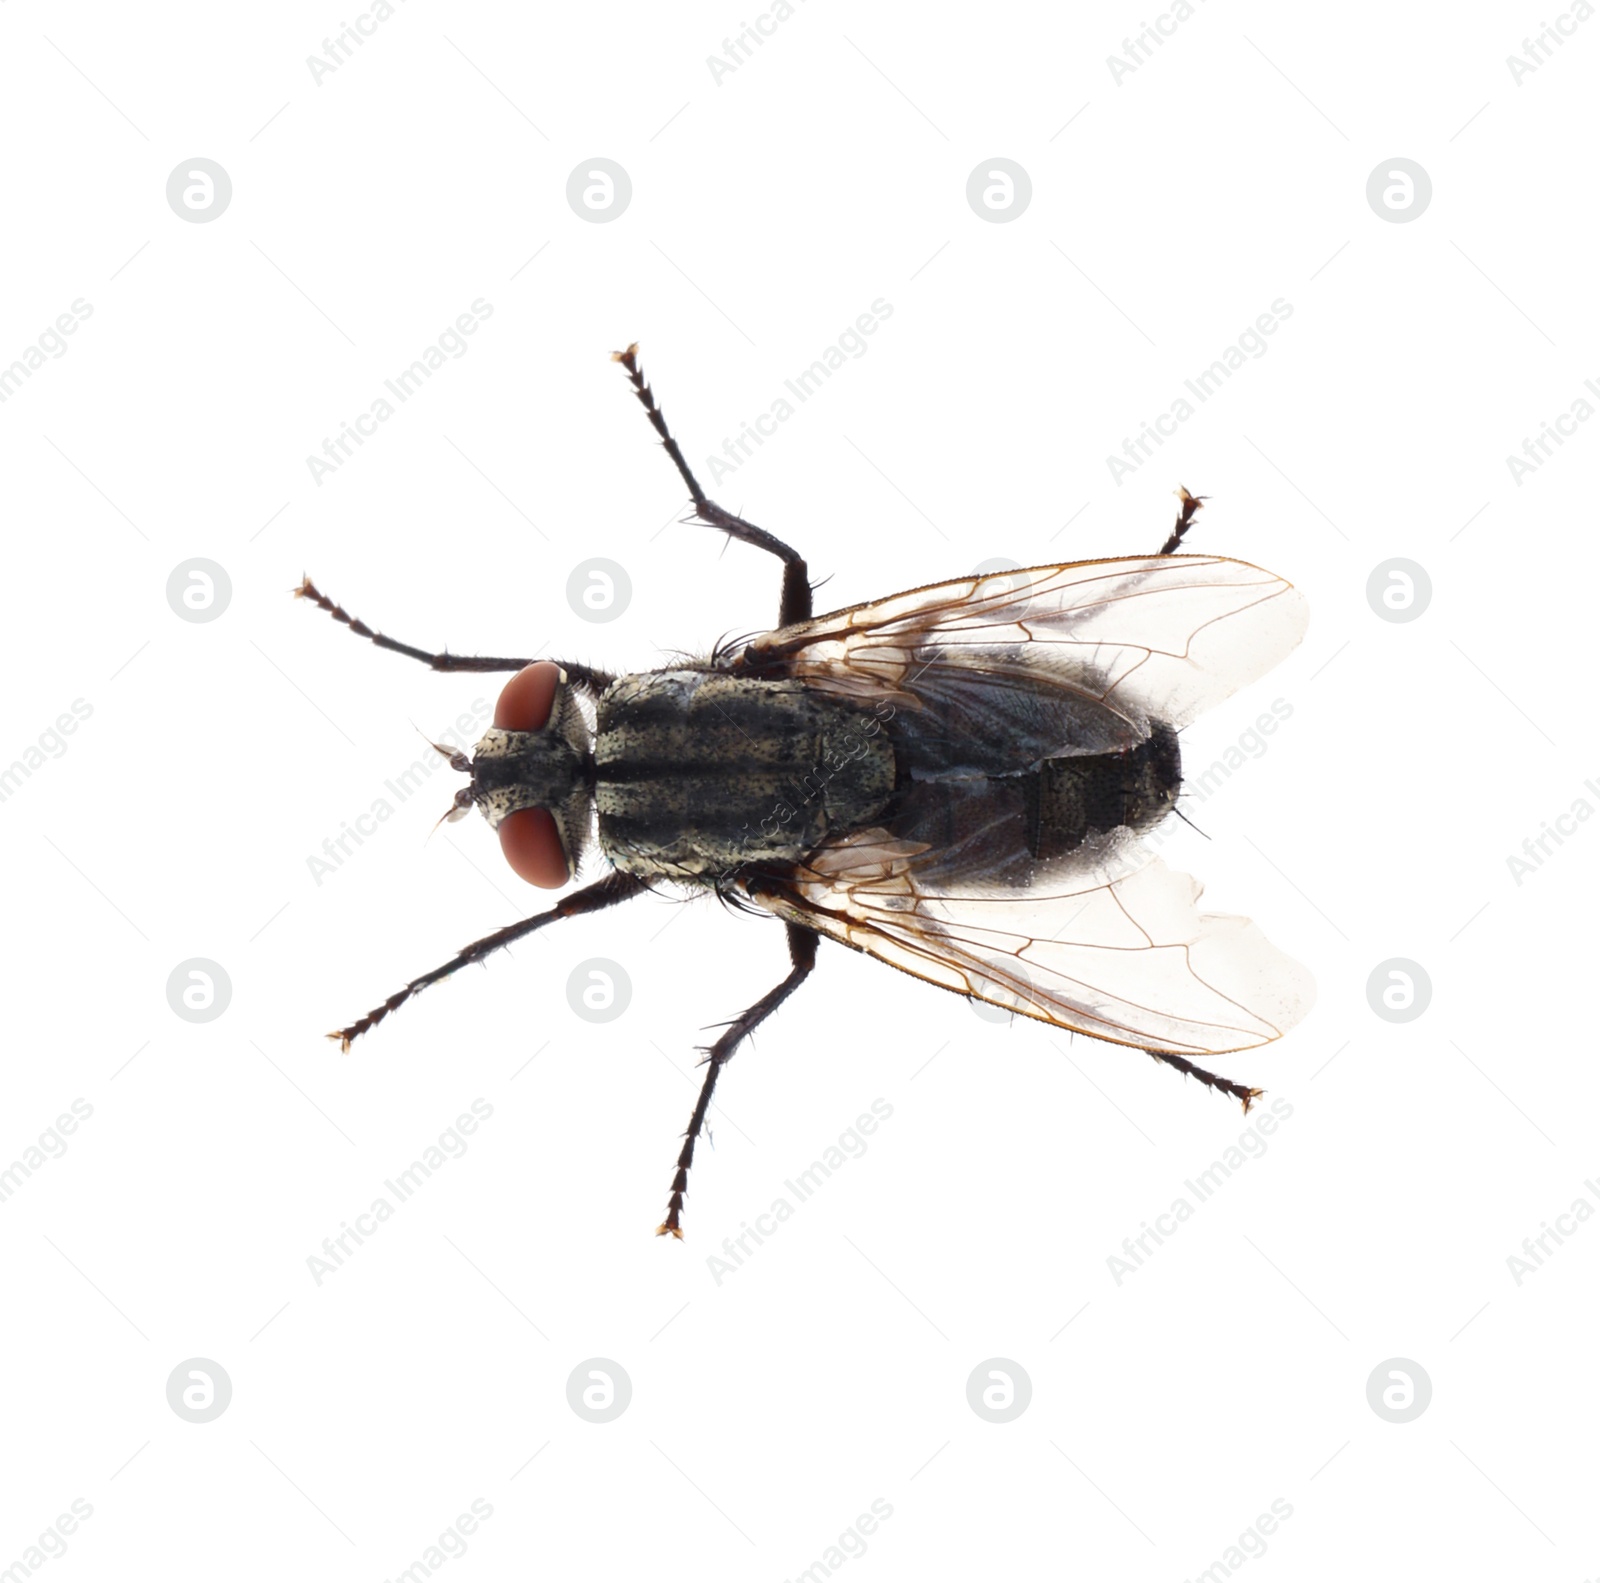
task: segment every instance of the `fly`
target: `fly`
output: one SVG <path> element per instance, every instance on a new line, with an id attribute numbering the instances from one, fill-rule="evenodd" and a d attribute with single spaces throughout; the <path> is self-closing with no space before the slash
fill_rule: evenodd
<path id="1" fill-rule="evenodd" d="M 549 908 L 484 936 L 331 1036 L 345 1049 L 422 989 L 538 929 L 668 885 L 783 921 L 791 970 L 704 1049 L 706 1072 L 675 1167 L 662 1233 L 679 1237 L 688 1175 L 722 1066 L 814 971 L 819 937 L 834 940 L 952 992 L 1148 1054 L 1249 1107 L 1260 1092 L 1195 1063 L 1275 1041 L 1311 1007 L 1314 984 L 1246 919 L 1198 912 L 1199 884 L 1169 868 L 1140 841 L 1174 811 L 1182 781 L 1178 732 L 1204 710 L 1267 672 L 1298 644 L 1308 620 L 1306 601 L 1287 581 L 1241 561 L 1179 552 L 1202 499 L 1181 488 L 1177 522 L 1158 554 L 975 574 L 815 617 L 806 562 L 791 546 L 707 498 L 672 436 L 631 346 L 615 356 L 693 500 L 693 519 L 777 557 L 784 569 L 776 628 L 717 648 L 708 658 L 625 676 L 570 662 L 430 653 L 373 631 L 306 581 L 296 590 L 360 636 L 443 671 L 514 672 L 473 755 L 439 750 L 469 779 L 445 817 L 482 811 L 514 872 L 537 887 L 566 887 L 596 850 L 606 871 Z"/>

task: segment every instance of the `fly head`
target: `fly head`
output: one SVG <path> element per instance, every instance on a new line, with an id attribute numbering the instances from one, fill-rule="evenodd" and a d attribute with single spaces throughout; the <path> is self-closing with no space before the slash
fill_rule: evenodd
<path id="1" fill-rule="evenodd" d="M 497 702 L 492 725 L 474 749 L 470 763 L 460 754 L 452 758 L 453 767 L 471 772 L 471 784 L 458 791 L 447 819 L 458 819 L 476 805 L 498 835 L 504 855 L 519 877 L 547 889 L 566 885 L 576 873 L 588 836 L 593 790 L 593 733 L 563 669 L 552 661 L 536 661 L 508 681 Z"/>

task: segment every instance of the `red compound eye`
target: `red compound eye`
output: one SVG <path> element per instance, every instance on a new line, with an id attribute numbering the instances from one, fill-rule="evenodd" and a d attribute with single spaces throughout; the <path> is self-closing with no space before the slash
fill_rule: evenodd
<path id="1" fill-rule="evenodd" d="M 560 888 L 569 881 L 568 866 L 552 815 L 547 809 L 529 807 L 514 812 L 501 822 L 497 831 L 504 856 L 515 873 L 524 880 L 542 888 Z M 495 707 L 493 725 L 499 729 L 523 732 L 542 730 L 548 723 L 559 678 L 559 667 L 551 661 L 531 663 L 511 679 L 502 690 Z"/>
<path id="2" fill-rule="evenodd" d="M 527 732 L 544 729 L 548 721 L 559 677 L 559 667 L 552 661 L 541 661 L 526 666 L 505 685 L 497 700 L 493 720 L 494 727 L 509 730 Z"/>
<path id="3" fill-rule="evenodd" d="M 542 888 L 560 888 L 569 881 L 568 867 L 552 815 L 547 809 L 531 807 L 518 810 L 502 820 L 497 831 L 504 856 L 514 871 L 524 880 Z"/>

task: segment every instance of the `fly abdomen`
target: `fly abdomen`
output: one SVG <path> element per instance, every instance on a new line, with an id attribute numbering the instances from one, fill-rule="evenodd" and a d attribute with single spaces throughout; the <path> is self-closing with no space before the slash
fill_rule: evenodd
<path id="1" fill-rule="evenodd" d="M 1122 829 L 1138 833 L 1154 828 L 1173 806 L 1182 779 L 1176 732 L 1157 724 L 1146 741 L 1130 749 L 1047 760 L 1022 773 L 1001 776 L 904 779 L 883 825 L 889 837 L 925 849 L 916 872 L 928 885 L 1025 890 L 1050 871 L 1052 863 L 1086 847 L 1106 847 L 1105 838 Z"/>
<path id="2" fill-rule="evenodd" d="M 1181 782 L 1181 760 L 1176 733 L 1168 725 L 1157 723 L 1146 741 L 1125 751 L 1047 761 L 1023 776 L 1028 848 L 1033 856 L 1044 861 L 1074 850 L 1090 835 L 1122 827 L 1137 833 L 1153 828 L 1173 808 Z"/>
<path id="3" fill-rule="evenodd" d="M 600 700 L 596 738 L 596 801 L 601 845 L 616 867 L 643 877 L 713 878 L 750 863 L 795 861 L 827 837 L 865 825 L 887 805 L 896 778 L 893 752 L 873 713 L 842 700 L 808 691 L 797 681 L 751 681 L 711 670 L 681 669 L 621 678 Z"/>

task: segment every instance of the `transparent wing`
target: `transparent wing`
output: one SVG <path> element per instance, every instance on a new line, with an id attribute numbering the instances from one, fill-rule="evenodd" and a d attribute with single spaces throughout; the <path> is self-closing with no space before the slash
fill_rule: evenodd
<path id="1" fill-rule="evenodd" d="M 1003 774 L 1050 757 L 1118 750 L 1144 740 L 1154 719 L 1181 728 L 1209 707 L 1266 672 L 1295 647 L 1308 625 L 1307 604 L 1292 584 L 1247 563 L 1218 557 L 1170 556 L 1092 561 L 976 576 L 924 587 L 764 634 L 747 645 L 738 664 L 781 670 L 819 689 L 868 703 L 886 701 L 902 713 L 900 723 L 930 765 L 954 773 Z"/>
<path id="2" fill-rule="evenodd" d="M 1121 831 L 1020 889 L 978 883 L 942 884 L 938 851 L 874 830 L 826 844 L 811 856 L 782 891 L 756 890 L 752 899 L 772 911 L 945 988 L 1102 1040 L 1189 1056 L 1222 1054 L 1274 1041 L 1309 1011 L 1316 993 L 1310 973 L 1276 950 L 1248 919 L 1197 911 L 1200 886 Z"/>

